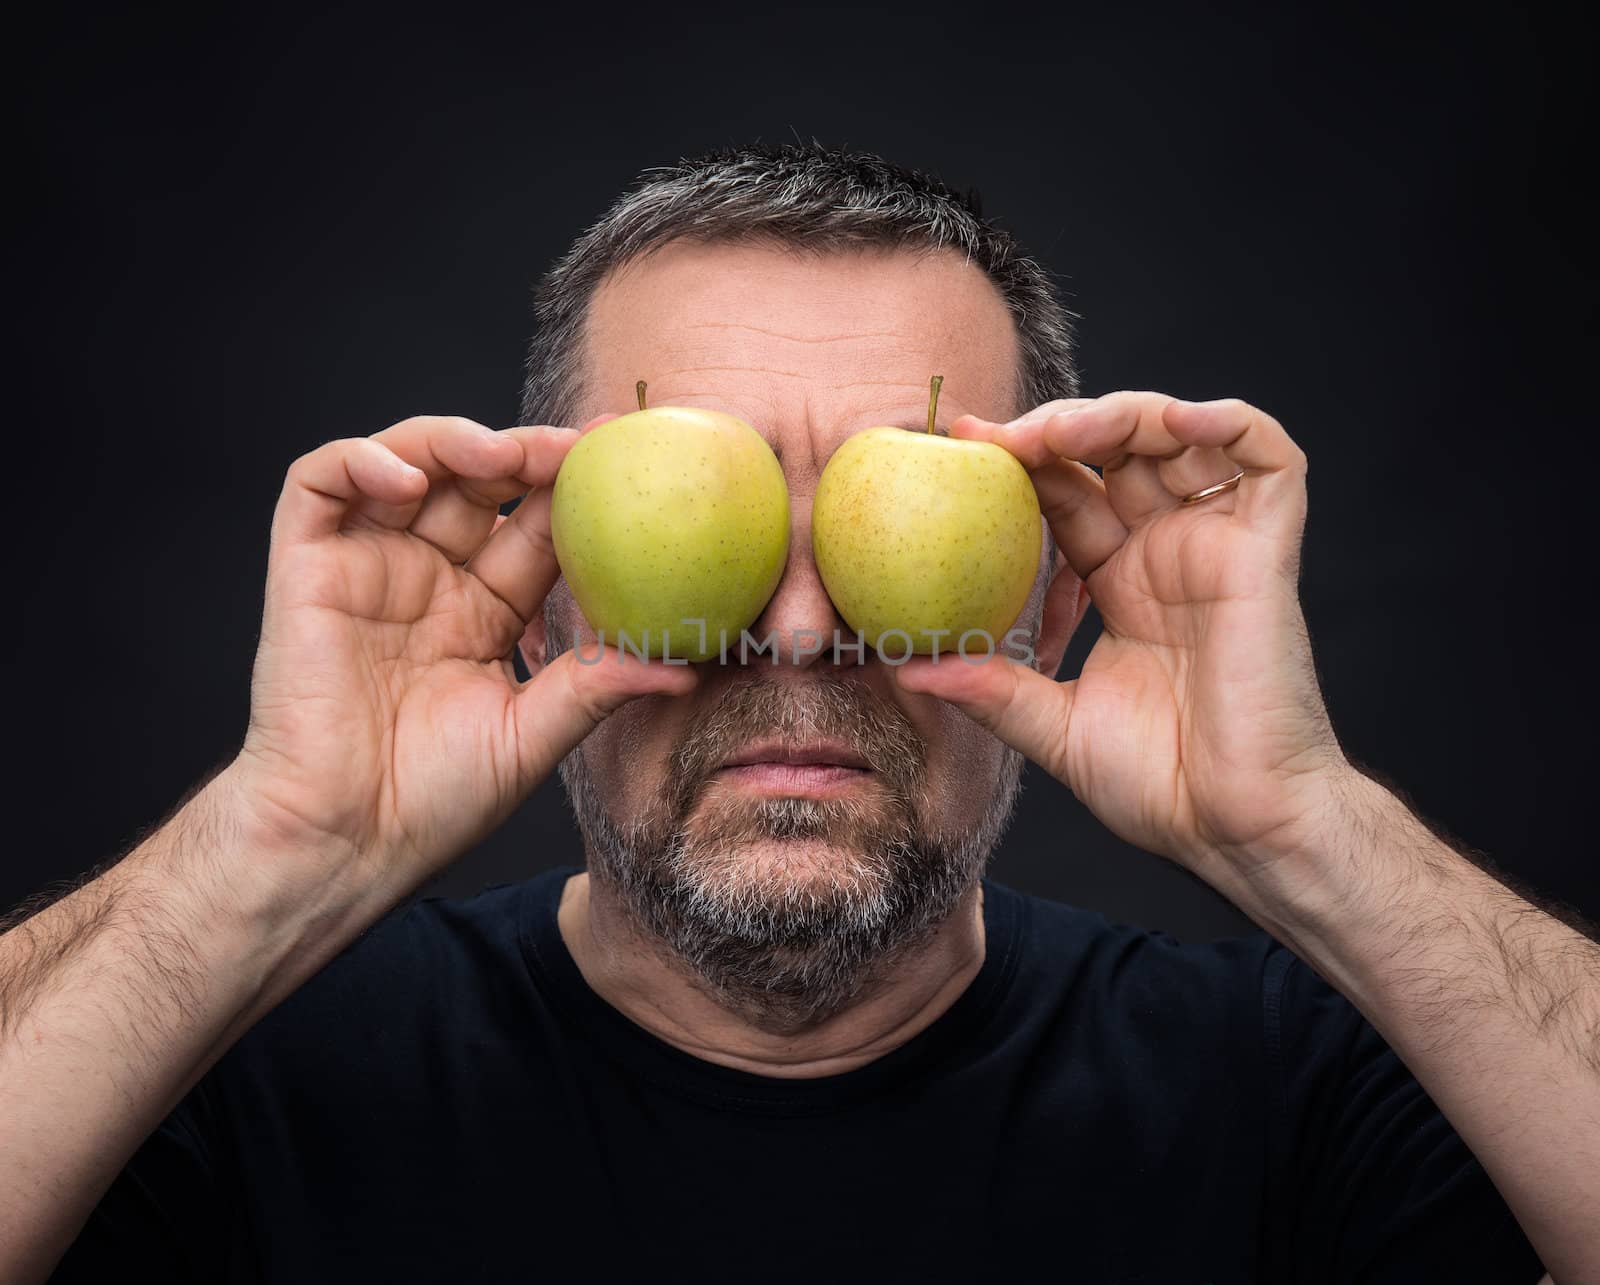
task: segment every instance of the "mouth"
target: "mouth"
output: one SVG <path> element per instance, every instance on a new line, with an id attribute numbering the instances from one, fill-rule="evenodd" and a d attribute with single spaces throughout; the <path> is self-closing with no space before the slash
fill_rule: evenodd
<path id="1" fill-rule="evenodd" d="M 871 780 L 873 773 L 864 758 L 842 742 L 827 741 L 798 744 L 770 740 L 751 743 L 728 758 L 716 772 L 714 779 L 728 786 L 746 792 L 775 797 L 824 798 L 838 796 Z"/>

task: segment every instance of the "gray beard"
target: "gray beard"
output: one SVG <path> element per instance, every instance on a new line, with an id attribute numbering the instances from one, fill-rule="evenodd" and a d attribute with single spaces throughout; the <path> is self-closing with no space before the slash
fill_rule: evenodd
<path id="1" fill-rule="evenodd" d="M 812 1028 L 869 994 L 906 957 L 930 940 L 978 880 L 1011 817 L 1020 784 L 1022 756 L 1006 748 L 989 808 L 970 833 L 943 834 L 926 819 L 923 744 L 904 713 L 859 683 L 828 676 L 803 685 L 743 681 L 689 728 L 672 758 L 661 808 L 628 827 L 617 825 L 601 801 L 582 745 L 562 762 L 561 775 L 587 847 L 590 878 L 603 885 L 639 935 L 660 945 L 667 961 L 726 1008 L 763 1031 L 790 1034 Z M 755 734 L 795 737 L 836 736 L 859 748 L 887 792 L 888 800 L 776 798 L 734 801 L 733 806 L 696 809 L 711 774 L 729 751 Z M 826 846 L 825 869 L 812 859 L 795 872 L 782 859 L 754 869 L 746 853 L 756 843 Z"/>

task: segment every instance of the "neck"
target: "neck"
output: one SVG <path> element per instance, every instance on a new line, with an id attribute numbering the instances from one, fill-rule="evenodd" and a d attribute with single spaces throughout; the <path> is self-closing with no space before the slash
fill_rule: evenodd
<path id="1" fill-rule="evenodd" d="M 767 1031 L 722 1003 L 671 957 L 665 945 L 642 931 L 604 885 L 583 874 L 567 880 L 557 917 L 562 938 L 587 983 L 601 998 L 654 1036 L 704 1061 L 763 1075 L 784 1078 L 810 1078 L 844 1073 L 871 1062 L 907 1042 L 942 1015 L 976 977 L 984 960 L 985 944 L 981 885 L 976 882 L 935 931 L 865 986 L 855 1002 L 801 1031 Z"/>

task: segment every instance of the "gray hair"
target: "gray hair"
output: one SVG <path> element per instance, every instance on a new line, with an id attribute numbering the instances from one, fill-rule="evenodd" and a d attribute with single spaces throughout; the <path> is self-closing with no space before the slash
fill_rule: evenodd
<path id="1" fill-rule="evenodd" d="M 834 149 L 815 143 L 730 147 L 645 172 L 542 278 L 535 296 L 536 330 L 528 351 L 520 421 L 526 424 L 569 424 L 580 410 L 585 322 L 589 300 L 608 273 L 671 241 L 772 241 L 804 251 L 823 252 L 872 247 L 902 248 L 922 253 L 953 248 L 982 269 L 998 288 L 1016 324 L 1020 355 L 1018 413 L 1054 399 L 1078 394 L 1071 320 L 1047 271 L 1023 253 L 1012 237 L 983 216 L 977 192 L 956 193 L 935 177 L 891 164 L 874 155 Z"/>

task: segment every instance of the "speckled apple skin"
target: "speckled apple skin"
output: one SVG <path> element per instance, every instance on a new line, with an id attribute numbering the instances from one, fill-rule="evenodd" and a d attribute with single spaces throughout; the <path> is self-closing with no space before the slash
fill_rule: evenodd
<path id="1" fill-rule="evenodd" d="M 987 631 L 997 651 L 1025 605 L 1039 567 L 1042 533 L 1038 496 L 1025 469 L 1014 456 L 997 445 L 880 426 L 849 436 L 835 451 L 819 479 L 812 510 L 812 551 L 826 590 L 843 619 L 875 648 L 888 630 L 902 629 L 912 637 L 914 654 L 931 655 L 936 640 L 921 630 L 950 630 L 936 641 L 940 654 L 954 653 L 961 633 L 974 629 Z M 905 641 L 896 635 L 885 642 L 884 654 L 894 659 L 905 651 Z M 982 643 L 970 639 L 969 654 L 982 654 Z"/>
<path id="2" fill-rule="evenodd" d="M 786 479 L 772 449 L 752 427 L 733 416 L 701 409 L 664 406 L 622 416 L 587 432 L 566 455 L 554 484 L 551 511 L 552 536 L 558 563 L 586 620 L 614 646 L 622 630 L 637 647 L 649 631 L 648 655 L 660 658 L 670 629 L 670 657 L 702 661 L 719 655 L 719 630 L 736 646 L 740 631 L 754 622 L 777 587 L 788 556 L 790 516 Z M 706 620 L 705 648 L 697 627 L 682 623 L 687 619 Z"/>

